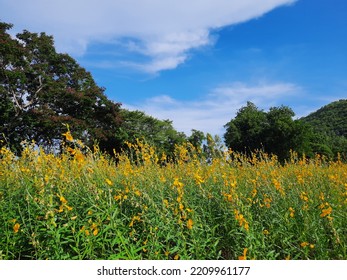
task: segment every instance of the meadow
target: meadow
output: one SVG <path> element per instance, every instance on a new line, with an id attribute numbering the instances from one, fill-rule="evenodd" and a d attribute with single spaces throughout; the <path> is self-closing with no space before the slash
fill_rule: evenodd
<path id="1" fill-rule="evenodd" d="M 318 155 L 314 158 L 299 157 L 293 152 L 290 160 L 281 165 L 275 157 L 259 152 L 248 158 L 229 150 L 223 156 L 208 160 L 204 159 L 200 151 L 188 144 L 176 147 L 175 162 L 170 162 L 164 154 L 157 153 L 154 148 L 140 142 L 128 145 L 130 149 L 111 158 L 100 152 L 96 146 L 90 151 L 80 141 L 74 140 L 69 131 L 65 135 L 68 145 L 61 154 L 47 153 L 33 143 L 26 144 L 21 156 L 17 157 L 4 146 L 0 151 L 0 259 L 51 259 L 58 260 L 93 259 L 159 260 L 254 259 L 323 259 L 328 260 L 347 259 L 347 164 L 340 160 L 330 161 Z"/>

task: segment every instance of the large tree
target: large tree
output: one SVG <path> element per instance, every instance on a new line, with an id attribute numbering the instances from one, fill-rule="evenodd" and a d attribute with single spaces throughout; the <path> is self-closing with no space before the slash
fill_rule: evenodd
<path id="1" fill-rule="evenodd" d="M 309 127 L 298 120 L 293 120 L 294 112 L 290 108 L 285 106 L 277 107 L 273 107 L 267 112 L 260 110 L 251 102 L 247 102 L 247 105 L 239 110 L 235 118 L 225 125 L 226 131 L 224 136 L 226 145 L 231 149 L 248 154 L 257 150 L 262 150 L 268 153 L 276 154 L 282 162 L 290 156 L 290 149 L 302 153 L 311 153 L 310 141 L 311 133 Z"/>
<path id="2" fill-rule="evenodd" d="M 55 145 L 61 141 L 63 132 L 67 129 L 64 124 L 69 125 L 73 135 L 81 139 L 87 144 L 91 144 L 95 141 L 99 142 L 101 148 L 110 151 L 119 144 L 115 134 L 121 122 L 119 111 L 121 105 L 108 100 L 104 93 L 104 89 L 98 86 L 93 79 L 92 75 L 83 68 L 69 55 L 56 52 L 53 38 L 43 33 L 38 34 L 24 31 L 13 38 L 7 32 L 13 25 L 0 22 L 0 137 L 4 136 L 14 149 L 20 151 L 20 141 L 25 140 L 35 140 L 38 144 L 46 147 Z"/>
<path id="3" fill-rule="evenodd" d="M 256 149 L 260 149 L 263 147 L 265 138 L 264 132 L 267 125 L 266 113 L 256 107 L 256 105 L 251 102 L 247 102 L 247 105 L 241 108 L 236 115 L 235 119 L 233 119 L 225 125 L 226 131 L 225 135 L 224 135 L 226 146 L 240 152 L 247 153 L 254 151 Z"/>

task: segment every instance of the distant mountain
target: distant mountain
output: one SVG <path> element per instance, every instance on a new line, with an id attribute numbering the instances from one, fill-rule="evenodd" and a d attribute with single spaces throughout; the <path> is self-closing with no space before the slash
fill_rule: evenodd
<path id="1" fill-rule="evenodd" d="M 311 125 L 315 131 L 321 133 L 326 134 L 330 136 L 343 136 L 347 138 L 347 99 L 343 99 L 338 101 L 333 102 L 321 108 L 315 112 L 308 115 L 308 116 L 301 118 L 301 120 Z"/>

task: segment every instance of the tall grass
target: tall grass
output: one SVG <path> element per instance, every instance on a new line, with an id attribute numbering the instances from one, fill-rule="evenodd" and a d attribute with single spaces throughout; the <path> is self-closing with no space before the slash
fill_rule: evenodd
<path id="1" fill-rule="evenodd" d="M 117 155 L 117 161 L 100 153 L 96 147 L 89 151 L 68 132 L 65 136 L 71 145 L 58 155 L 47 153 L 31 144 L 26 146 L 21 157 L 17 158 L 6 147 L 0 150 L 0 259 L 197 259 L 347 259 L 347 165 L 339 161 L 329 162 L 318 156 L 314 159 L 299 158 L 293 153 L 290 161 L 283 165 L 279 164 L 276 158 L 260 153 L 250 158 L 228 151 L 224 156 L 207 163 L 191 145 L 176 147 L 175 163 L 168 162 L 164 155 L 158 155 L 153 148 L 141 143 L 129 144 L 129 151 Z"/>

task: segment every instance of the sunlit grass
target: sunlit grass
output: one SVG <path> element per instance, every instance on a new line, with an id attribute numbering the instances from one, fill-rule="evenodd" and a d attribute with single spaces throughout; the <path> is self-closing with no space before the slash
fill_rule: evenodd
<path id="1" fill-rule="evenodd" d="M 49 154 L 31 144 L 27 144 L 20 158 L 4 147 L 0 152 L 0 259 L 347 259 L 347 165 L 339 161 L 329 162 L 318 156 L 314 159 L 298 158 L 294 152 L 290 161 L 282 166 L 276 158 L 260 153 L 249 159 L 230 151 L 208 163 L 191 145 L 176 147 L 175 162 L 168 162 L 165 155 L 156 153 L 154 148 L 140 142 L 129 145 L 129 151 L 117 155 L 115 161 L 99 152 L 97 147 L 92 151 L 85 148 L 81 142 L 75 141 L 69 131 L 65 136 L 70 145 L 59 155 Z"/>

